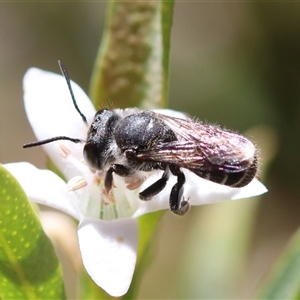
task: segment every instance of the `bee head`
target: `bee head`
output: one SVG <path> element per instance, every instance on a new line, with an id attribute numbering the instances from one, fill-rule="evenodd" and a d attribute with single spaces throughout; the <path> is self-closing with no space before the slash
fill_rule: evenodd
<path id="1" fill-rule="evenodd" d="M 114 159 L 113 151 L 115 143 L 113 135 L 116 124 L 120 117 L 111 110 L 106 109 L 102 109 L 96 113 L 93 121 L 89 129 L 87 136 L 86 143 L 83 150 L 83 155 L 85 160 L 89 167 L 95 170 L 103 170 L 106 164 L 107 164 Z"/>

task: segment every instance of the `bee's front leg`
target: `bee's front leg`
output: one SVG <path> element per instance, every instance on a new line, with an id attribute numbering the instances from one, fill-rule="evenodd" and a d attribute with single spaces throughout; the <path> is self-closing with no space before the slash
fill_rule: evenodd
<path id="1" fill-rule="evenodd" d="M 106 173 L 104 183 L 105 189 L 108 194 L 109 192 L 113 186 L 113 173 L 115 173 L 120 176 L 125 177 L 130 176 L 132 173 L 129 168 L 125 167 L 124 165 L 114 164 L 110 166 L 110 167 Z"/>

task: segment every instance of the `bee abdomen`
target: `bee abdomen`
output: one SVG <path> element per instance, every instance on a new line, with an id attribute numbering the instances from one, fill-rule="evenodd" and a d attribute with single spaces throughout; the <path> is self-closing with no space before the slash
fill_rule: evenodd
<path id="1" fill-rule="evenodd" d="M 216 183 L 232 187 L 237 187 L 235 188 L 243 187 L 250 183 L 252 181 L 256 174 L 257 170 L 257 158 L 255 155 L 253 162 L 250 167 L 240 172 L 224 172 L 224 170 L 217 169 L 212 171 L 206 172 L 201 173 L 203 174 L 195 173 L 198 175 L 206 179 Z"/>

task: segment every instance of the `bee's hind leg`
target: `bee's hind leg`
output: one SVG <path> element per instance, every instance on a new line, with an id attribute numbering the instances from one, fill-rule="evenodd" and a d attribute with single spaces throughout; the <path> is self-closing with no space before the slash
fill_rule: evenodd
<path id="1" fill-rule="evenodd" d="M 155 182 L 147 188 L 141 192 L 139 194 L 139 198 L 142 200 L 149 200 L 154 196 L 156 195 L 164 189 L 170 176 L 170 171 L 168 166 L 167 166 L 161 178 Z"/>
<path id="2" fill-rule="evenodd" d="M 170 194 L 170 198 L 169 202 L 170 206 L 170 210 L 174 213 L 178 215 L 185 215 L 189 210 L 189 206 L 190 208 L 189 202 L 183 198 L 183 193 L 185 180 L 185 176 L 183 172 L 181 171 L 179 167 L 175 166 L 170 166 L 170 169 L 173 175 L 177 176 L 177 182 L 173 187 Z"/>

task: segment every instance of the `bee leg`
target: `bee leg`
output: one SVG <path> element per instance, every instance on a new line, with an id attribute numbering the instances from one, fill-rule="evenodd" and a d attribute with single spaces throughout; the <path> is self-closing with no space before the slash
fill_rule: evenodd
<path id="1" fill-rule="evenodd" d="M 178 215 L 184 215 L 188 212 L 190 205 L 189 207 L 189 202 L 184 199 L 183 196 L 183 190 L 184 190 L 183 186 L 185 182 L 185 176 L 183 172 L 181 171 L 179 167 L 175 166 L 170 166 L 170 169 L 173 175 L 177 176 L 177 182 L 173 187 L 170 194 L 170 210 L 174 213 Z"/>
<path id="2" fill-rule="evenodd" d="M 113 173 L 115 173 L 120 176 L 125 177 L 130 176 L 131 174 L 130 170 L 128 168 L 123 165 L 116 164 L 112 164 L 106 173 L 104 181 L 104 185 L 107 193 L 110 191 L 113 185 Z"/>
<path id="3" fill-rule="evenodd" d="M 142 200 L 149 200 L 154 196 L 156 195 L 164 189 L 168 180 L 169 180 L 170 174 L 169 166 L 168 168 L 167 166 L 161 178 L 155 182 L 143 191 L 139 193 L 139 198 Z"/>

